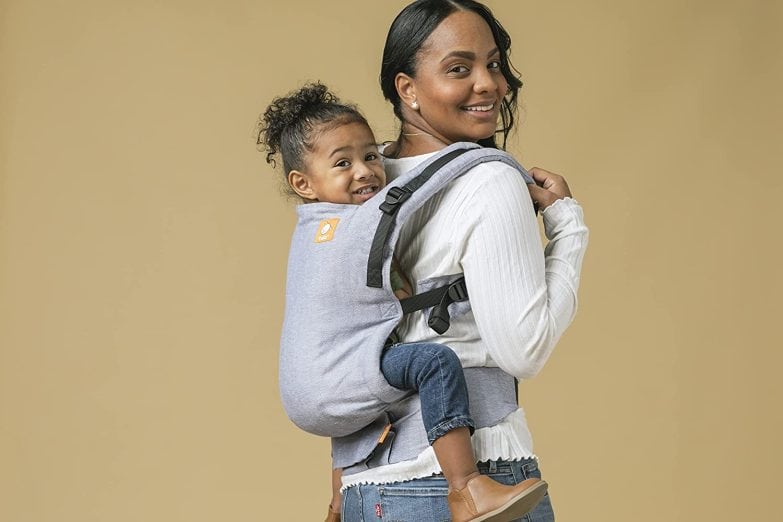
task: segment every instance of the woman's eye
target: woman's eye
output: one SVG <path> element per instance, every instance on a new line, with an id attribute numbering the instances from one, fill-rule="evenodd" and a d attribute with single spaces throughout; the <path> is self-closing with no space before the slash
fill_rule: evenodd
<path id="1" fill-rule="evenodd" d="M 489 69 L 500 69 L 500 62 L 496 60 L 489 63 L 488 66 Z"/>
<path id="2" fill-rule="evenodd" d="M 462 65 L 458 65 L 451 67 L 448 71 L 449 73 L 453 73 L 460 74 L 468 72 L 469 70 L 466 66 Z"/>

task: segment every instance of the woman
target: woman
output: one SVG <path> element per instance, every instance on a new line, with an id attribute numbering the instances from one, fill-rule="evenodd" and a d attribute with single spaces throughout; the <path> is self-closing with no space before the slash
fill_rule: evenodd
<path id="1" fill-rule="evenodd" d="M 580 206 L 572 198 L 564 178 L 540 169 L 530 169 L 538 185 L 526 186 L 518 172 L 502 163 L 481 164 L 453 182 L 405 223 L 398 244 L 402 269 L 419 283 L 464 272 L 472 310 L 452 319 L 450 329 L 441 337 L 430 330 L 421 314 L 412 314 L 400 328 L 404 340 L 443 342 L 455 350 L 464 368 L 470 393 L 471 411 L 478 427 L 471 441 L 482 472 L 507 485 L 540 476 L 523 410 L 517 406 L 513 379 L 531 378 L 542 368 L 558 339 L 574 316 L 581 263 L 588 240 Z M 381 75 L 381 86 L 401 123 L 400 137 L 383 149 L 387 174 L 392 177 L 406 171 L 453 142 L 467 141 L 494 147 L 497 125 L 502 127 L 503 145 L 513 126 L 518 91 L 521 85 L 508 60 L 510 38 L 486 7 L 471 0 L 421 0 L 406 7 L 393 22 L 386 40 Z M 376 520 L 413 521 L 448 521 L 447 487 L 421 426 L 418 398 L 414 396 L 393 406 L 388 412 L 395 430 L 376 443 L 374 427 L 343 439 L 333 439 L 334 464 L 344 467 L 342 517 L 347 522 Z M 539 522 L 555 520 L 548 496 L 524 520 Z M 548 243 L 544 253 L 539 240 L 534 204 L 542 211 Z"/>

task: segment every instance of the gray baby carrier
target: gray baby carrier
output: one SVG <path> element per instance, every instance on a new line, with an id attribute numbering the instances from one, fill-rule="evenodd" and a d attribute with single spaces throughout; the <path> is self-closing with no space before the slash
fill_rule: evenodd
<path id="1" fill-rule="evenodd" d="M 282 402 L 289 418 L 303 430 L 322 436 L 340 437 L 353 433 L 371 423 L 392 403 L 411 393 L 390 386 L 380 371 L 381 353 L 405 313 L 430 308 L 428 323 L 437 333 L 445 332 L 456 303 L 468 299 L 463 277 L 456 274 L 439 287 L 425 291 L 418 284 L 417 295 L 401 301 L 395 297 L 389 281 L 392 257 L 401 224 L 424 203 L 450 181 L 482 162 L 501 161 L 518 169 L 528 184 L 534 182 L 528 173 L 507 153 L 469 143 L 455 143 L 390 183 L 378 194 L 362 205 L 315 203 L 298 205 L 298 222 L 293 235 L 288 264 L 285 317 L 281 339 L 279 377 Z"/>

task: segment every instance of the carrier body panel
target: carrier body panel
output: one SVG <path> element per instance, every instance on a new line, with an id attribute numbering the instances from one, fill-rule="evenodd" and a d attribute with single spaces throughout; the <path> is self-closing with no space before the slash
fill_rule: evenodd
<path id="1" fill-rule="evenodd" d="M 402 307 L 390 287 L 390 270 L 393 251 L 402 223 L 435 193 L 455 178 L 481 162 L 500 161 L 517 168 L 528 184 L 533 182 L 528 173 L 507 153 L 469 143 L 455 143 L 387 185 L 380 193 L 362 205 L 348 205 L 328 203 L 307 203 L 297 207 L 298 220 L 292 239 L 288 264 L 285 317 L 281 339 L 279 376 L 281 397 L 287 414 L 295 424 L 306 431 L 322 436 L 341 437 L 351 434 L 378 420 L 389 404 L 396 402 L 411 393 L 394 388 L 387 383 L 380 371 L 380 357 L 386 341 L 402 318 Z M 416 183 L 416 178 L 432 163 L 455 151 L 464 151 L 440 168 L 395 210 L 394 223 L 382 246 L 380 279 L 368 287 L 368 261 L 371 257 L 372 244 L 384 213 L 380 208 L 383 203 L 394 199 L 388 192 Z"/>

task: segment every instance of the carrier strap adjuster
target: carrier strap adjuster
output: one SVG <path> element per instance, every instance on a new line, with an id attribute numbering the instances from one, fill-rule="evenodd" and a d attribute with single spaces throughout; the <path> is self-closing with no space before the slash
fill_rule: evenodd
<path id="1" fill-rule="evenodd" d="M 442 334 L 447 331 L 450 325 L 450 315 L 448 310 L 448 306 L 455 302 L 465 301 L 469 298 L 464 276 L 461 276 L 450 283 L 400 301 L 403 312 L 405 314 L 431 307 L 432 309 L 428 321 L 428 326 L 438 334 Z"/>
<path id="2" fill-rule="evenodd" d="M 451 302 L 459 302 L 464 301 L 468 299 L 468 294 L 466 285 L 464 277 L 461 277 L 449 285 L 447 292 L 448 297 Z"/>
<path id="3" fill-rule="evenodd" d="M 392 215 L 396 213 L 400 205 L 412 195 L 412 192 L 405 187 L 395 186 L 389 189 L 385 197 L 385 200 L 379 207 L 381 211 L 388 215 Z"/>

